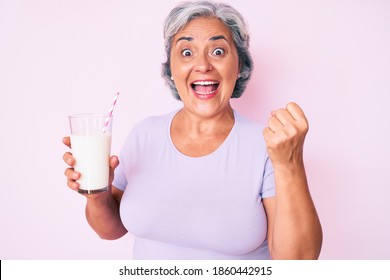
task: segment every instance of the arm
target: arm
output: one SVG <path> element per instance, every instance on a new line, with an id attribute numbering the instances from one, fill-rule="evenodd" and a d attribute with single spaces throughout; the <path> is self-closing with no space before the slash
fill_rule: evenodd
<path id="1" fill-rule="evenodd" d="M 319 219 L 309 192 L 303 160 L 303 149 L 304 139 L 308 129 L 308 124 L 303 112 L 295 103 L 289 103 L 285 109 L 281 109 L 274 111 L 268 123 L 269 127 L 265 128 L 263 133 L 266 143 L 268 152 L 273 165 L 276 191 L 276 197 L 264 199 L 263 203 L 267 214 L 268 224 L 268 239 L 271 255 L 273 259 L 317 259 L 321 250 L 322 240 L 322 231 Z"/>
<path id="2" fill-rule="evenodd" d="M 121 237 L 127 233 L 127 231 L 122 222 L 120 218 L 119 211 L 120 200 L 123 194 L 123 192 L 112 186 L 111 193 L 107 191 L 105 193 L 96 195 L 97 197 L 92 196 L 92 197 L 87 196 L 86 210 L 86 214 L 87 220 L 90 225 L 95 232 L 103 239 L 113 240 Z"/>
<path id="3" fill-rule="evenodd" d="M 111 240 L 120 238 L 128 232 L 122 223 L 119 213 L 119 208 L 120 202 L 123 192 L 111 185 L 114 177 L 114 171 L 119 163 L 117 156 L 112 156 L 110 159 L 110 170 L 109 187 L 108 191 L 102 193 L 89 195 L 85 195 L 87 200 L 86 207 L 86 217 L 88 222 L 94 231 L 103 239 L 107 239 Z M 79 184 L 75 181 L 80 177 L 80 173 L 74 171 L 73 167 L 75 163 L 75 159 L 70 152 L 66 152 L 63 157 L 64 160 L 70 167 L 66 169 L 65 174 L 68 180 L 67 184 L 71 189 L 76 190 L 79 188 Z M 70 147 L 70 140 L 68 136 L 63 139 L 64 144 Z"/>

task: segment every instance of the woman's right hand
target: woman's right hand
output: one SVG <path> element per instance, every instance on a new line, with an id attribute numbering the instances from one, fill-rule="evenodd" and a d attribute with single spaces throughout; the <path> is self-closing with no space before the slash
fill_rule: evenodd
<path id="1" fill-rule="evenodd" d="M 69 166 L 64 173 L 67 178 L 67 184 L 70 189 L 77 191 L 80 185 L 76 180 L 80 179 L 81 174 L 73 169 L 76 161 L 71 152 L 66 152 L 63 156 L 63 160 Z M 89 198 L 99 198 L 107 193 L 111 194 L 112 190 L 112 184 L 114 177 L 114 171 L 119 164 L 118 157 L 114 155 L 110 157 L 109 166 L 110 164 L 109 179 L 109 187 L 108 192 L 104 192 L 100 194 L 86 195 Z M 63 143 L 68 147 L 71 148 L 71 144 L 70 137 L 68 136 L 62 139 Z M 124 193 L 121 191 L 117 191 L 121 194 Z"/>
<path id="2" fill-rule="evenodd" d="M 124 226 L 120 218 L 119 211 L 119 206 L 123 193 L 124 192 L 112 186 L 112 182 L 114 178 L 114 170 L 119 164 L 118 156 L 110 156 L 109 166 L 110 164 L 109 181 L 109 186 L 107 191 L 95 194 L 83 194 L 87 198 L 86 209 L 86 215 L 88 222 L 93 229 L 101 238 L 111 240 L 119 238 L 128 232 Z M 80 178 L 81 174 L 73 169 L 76 161 L 71 152 L 66 152 L 63 156 L 64 162 L 69 166 L 65 171 L 65 175 L 67 178 L 67 184 L 70 189 L 77 191 L 80 185 L 76 180 Z M 71 148 L 71 144 L 70 137 L 64 137 L 62 140 L 67 147 Z"/>
<path id="3" fill-rule="evenodd" d="M 75 171 L 74 168 L 75 162 L 76 162 L 74 157 L 73 157 L 72 153 L 68 152 L 67 152 L 63 155 L 63 159 L 65 163 L 69 166 L 65 171 L 65 173 L 64 173 L 67 178 L 67 186 L 73 190 L 77 191 L 80 185 L 78 184 L 76 180 L 80 178 L 81 174 L 80 173 Z M 64 137 L 62 140 L 64 144 L 70 148 L 71 148 L 71 144 L 70 137 Z"/>

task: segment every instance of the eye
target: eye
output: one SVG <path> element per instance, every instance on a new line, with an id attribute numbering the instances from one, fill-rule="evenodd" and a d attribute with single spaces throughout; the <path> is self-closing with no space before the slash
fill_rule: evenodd
<path id="1" fill-rule="evenodd" d="M 213 52 L 212 54 L 218 56 L 222 56 L 225 52 L 225 50 L 221 48 L 216 48 Z"/>
<path id="2" fill-rule="evenodd" d="M 182 56 L 184 57 L 188 57 L 192 55 L 192 51 L 188 49 L 186 49 L 182 51 Z"/>

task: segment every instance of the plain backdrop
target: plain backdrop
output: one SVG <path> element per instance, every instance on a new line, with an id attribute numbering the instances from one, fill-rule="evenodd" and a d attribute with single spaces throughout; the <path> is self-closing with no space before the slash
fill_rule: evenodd
<path id="1" fill-rule="evenodd" d="M 130 233 L 116 241 L 101 240 L 89 227 L 84 216 L 85 198 L 67 188 L 64 173 L 66 166 L 61 157 L 68 150 L 62 143 L 62 137 L 69 134 L 68 113 L 108 112 L 115 91 L 121 92 L 114 115 L 112 154 L 117 154 L 133 124 L 147 116 L 162 114 L 179 108 L 181 103 L 173 99 L 160 75 L 161 65 L 165 58 L 162 33 L 163 20 L 178 1 L 152 1 L 0 0 L 0 173 L 0 259 L 131 259 L 132 238 Z M 266 123 L 271 110 L 283 107 L 290 101 L 296 101 L 305 110 L 311 127 L 305 144 L 305 161 L 311 193 L 323 226 L 324 238 L 321 259 L 390 259 L 390 181 L 389 177 L 390 107 L 390 2 L 375 0 L 348 1 L 228 0 L 246 19 L 251 35 L 251 50 L 255 63 L 253 76 L 243 98 L 231 101 L 236 110 L 260 123 Z"/>

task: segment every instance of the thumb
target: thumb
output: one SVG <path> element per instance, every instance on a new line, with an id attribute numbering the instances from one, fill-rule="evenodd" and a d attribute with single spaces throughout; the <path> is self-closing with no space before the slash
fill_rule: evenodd
<path id="1" fill-rule="evenodd" d="M 111 156 L 109 160 L 109 162 L 110 168 L 115 170 L 118 165 L 119 165 L 119 161 L 118 157 L 114 155 L 115 156 Z"/>
<path id="2" fill-rule="evenodd" d="M 111 186 L 114 178 L 114 172 L 117 167 L 119 164 L 119 160 L 117 156 L 111 156 L 109 160 L 109 167 L 110 165 L 109 174 L 109 183 Z"/>

